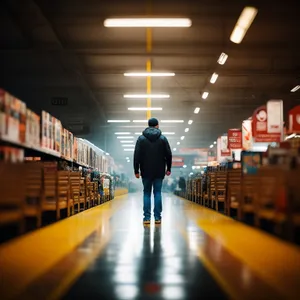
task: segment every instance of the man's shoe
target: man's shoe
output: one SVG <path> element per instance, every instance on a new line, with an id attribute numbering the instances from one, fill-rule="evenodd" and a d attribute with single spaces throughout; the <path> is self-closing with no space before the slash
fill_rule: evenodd
<path id="1" fill-rule="evenodd" d="M 161 224 L 161 219 L 157 219 L 156 221 L 155 219 L 155 224 Z"/>
<path id="2" fill-rule="evenodd" d="M 145 225 L 149 225 L 150 224 L 150 220 L 144 220 L 143 223 Z"/>

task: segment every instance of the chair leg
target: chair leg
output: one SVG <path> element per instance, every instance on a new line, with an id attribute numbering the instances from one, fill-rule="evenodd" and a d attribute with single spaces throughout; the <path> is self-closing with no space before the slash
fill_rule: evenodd
<path id="1" fill-rule="evenodd" d="M 60 210 L 61 209 L 57 208 L 56 213 L 56 219 L 59 220 L 60 220 Z"/>

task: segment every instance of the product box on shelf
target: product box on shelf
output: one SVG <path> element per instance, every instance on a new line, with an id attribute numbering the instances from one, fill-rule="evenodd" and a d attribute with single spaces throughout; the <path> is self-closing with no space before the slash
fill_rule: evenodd
<path id="1" fill-rule="evenodd" d="M 60 153 L 61 153 L 61 147 L 62 131 L 62 126 L 61 122 L 57 119 L 55 119 L 55 143 L 54 150 Z"/>
<path id="2" fill-rule="evenodd" d="M 60 152 L 62 156 L 64 156 L 65 150 L 65 132 L 63 127 L 61 130 L 61 150 Z"/>
<path id="3" fill-rule="evenodd" d="M 75 136 L 73 139 L 73 160 L 78 161 L 78 140 Z"/>
<path id="4" fill-rule="evenodd" d="M 25 103 L 19 100 L 18 99 L 20 109 L 19 118 L 19 141 L 21 144 L 25 144 L 26 142 L 26 126 L 27 112 L 27 108 Z"/>
<path id="5" fill-rule="evenodd" d="M 10 162 L 12 163 L 23 162 L 24 160 L 24 149 L 22 149 L 6 146 L 0 146 L 0 161 Z"/>
<path id="6" fill-rule="evenodd" d="M 47 112 L 43 111 L 42 112 L 41 124 L 42 132 L 42 145 L 40 145 L 44 148 L 48 148 L 48 125 Z"/>
<path id="7" fill-rule="evenodd" d="M 48 130 L 48 149 L 52 150 L 54 149 L 54 145 L 53 128 L 53 118 L 48 112 L 47 114 Z"/>
<path id="8" fill-rule="evenodd" d="M 40 148 L 41 145 L 40 140 L 40 116 L 33 112 L 32 111 L 32 116 L 33 134 L 33 147 Z"/>
<path id="9" fill-rule="evenodd" d="M 2 89 L 0 89 L 0 139 L 2 135 L 5 135 L 6 131 L 6 120 L 5 103 L 6 91 Z"/>
<path id="10" fill-rule="evenodd" d="M 73 140 L 74 136 L 73 135 L 69 130 L 68 135 L 69 148 L 68 155 L 68 159 L 72 160 L 73 158 Z"/>

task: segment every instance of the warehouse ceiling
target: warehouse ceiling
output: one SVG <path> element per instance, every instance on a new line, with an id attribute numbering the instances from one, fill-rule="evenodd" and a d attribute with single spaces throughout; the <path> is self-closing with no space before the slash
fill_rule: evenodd
<path id="1" fill-rule="evenodd" d="M 180 147 L 207 147 L 229 128 L 240 126 L 243 119 L 248 118 L 256 107 L 271 99 L 284 99 L 285 113 L 290 107 L 300 103 L 300 91 L 291 94 L 291 89 L 300 83 L 300 25 L 297 1 L 201 1 L 148 1 L 54 0 L 1 0 L 0 5 L 0 84 L 26 102 L 28 106 L 37 111 L 44 109 L 60 119 L 64 125 L 77 135 L 88 139 L 117 158 L 123 159 L 128 154 L 120 150 L 120 144 L 114 133 L 122 131 L 140 133 L 146 124 L 136 123 L 113 124 L 106 121 L 113 119 L 146 120 L 146 112 L 130 112 L 128 106 L 146 106 L 146 100 L 123 99 L 123 94 L 146 93 L 146 78 L 136 78 L 124 77 L 123 72 L 146 71 L 146 59 L 151 59 L 152 71 L 175 72 L 175 77 L 152 78 L 152 93 L 163 93 L 171 95 L 169 99 L 152 101 L 152 106 L 163 107 L 162 111 L 152 112 L 152 116 L 162 120 L 184 120 L 184 123 L 162 124 L 162 131 L 176 133 L 168 137 L 173 148 L 184 134 Z M 106 18 L 116 17 L 143 16 L 147 14 L 154 16 L 191 18 L 192 24 L 191 28 L 155 28 L 152 32 L 152 54 L 147 53 L 146 42 L 146 28 L 104 28 L 103 23 Z M 249 4 L 258 7 L 257 16 L 241 44 L 232 43 L 229 37 L 244 6 Z M 222 67 L 216 62 L 222 52 L 228 53 L 228 59 Z M 216 84 L 210 84 L 209 80 L 214 71 L 220 74 Z M 62 99 L 68 105 L 58 106 L 54 99 Z M 204 91 L 210 92 L 208 98 L 204 101 L 201 96 Z M 193 114 L 195 107 L 200 107 L 200 114 Z M 191 126 L 186 123 L 190 119 L 195 120 Z M 187 126 L 191 129 L 187 133 L 183 132 Z"/>

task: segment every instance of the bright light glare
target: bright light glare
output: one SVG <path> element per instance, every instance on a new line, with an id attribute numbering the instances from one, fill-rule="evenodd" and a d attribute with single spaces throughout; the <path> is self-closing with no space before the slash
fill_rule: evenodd
<path id="1" fill-rule="evenodd" d="M 214 84 L 216 82 L 219 75 L 217 73 L 213 73 L 210 80 L 210 83 Z"/>
<path id="2" fill-rule="evenodd" d="M 133 136 L 117 136 L 117 139 L 133 139 Z"/>
<path id="3" fill-rule="evenodd" d="M 125 148 L 124 151 L 131 152 L 135 151 L 134 150 L 134 148 L 131 149 L 127 148 L 129 149 Z"/>
<path id="4" fill-rule="evenodd" d="M 177 149 L 178 148 L 173 148 L 173 151 L 176 151 Z"/>
<path id="5" fill-rule="evenodd" d="M 228 57 L 228 55 L 224 53 L 221 53 L 220 58 L 219 56 L 218 62 L 220 65 L 224 65 Z"/>
<path id="6" fill-rule="evenodd" d="M 214 145 L 217 144 L 216 140 L 215 142 L 214 140 Z"/>
<path id="7" fill-rule="evenodd" d="M 240 44 L 243 39 L 251 25 L 255 18 L 257 14 L 258 10 L 254 7 L 245 7 L 242 12 L 234 28 L 230 37 L 230 39 L 233 43 Z"/>
<path id="8" fill-rule="evenodd" d="M 181 136 L 181 140 L 184 140 L 185 136 Z"/>
<path id="9" fill-rule="evenodd" d="M 109 156 L 109 153 L 106 153 L 107 156 Z"/>
<path id="10" fill-rule="evenodd" d="M 115 132 L 115 135 L 128 135 L 131 133 L 129 132 Z"/>
<path id="11" fill-rule="evenodd" d="M 210 148 L 213 148 L 215 146 L 211 145 L 210 144 Z"/>
<path id="12" fill-rule="evenodd" d="M 187 168 L 187 165 L 183 165 L 183 168 Z"/>
<path id="13" fill-rule="evenodd" d="M 189 120 L 188 123 L 188 125 L 191 125 L 193 122 L 193 120 Z"/>
<path id="14" fill-rule="evenodd" d="M 161 123 L 184 123 L 184 120 L 161 120 Z"/>
<path id="15" fill-rule="evenodd" d="M 295 92 L 300 89 L 300 85 L 298 85 L 294 87 L 291 91 L 291 92 Z"/>
<path id="16" fill-rule="evenodd" d="M 176 133 L 174 132 L 163 132 L 164 135 L 174 135 Z"/>
<path id="17" fill-rule="evenodd" d="M 163 109 L 160 107 L 129 107 L 128 110 L 133 111 L 160 111 Z"/>
<path id="18" fill-rule="evenodd" d="M 130 120 L 109 120 L 106 122 L 111 123 L 130 123 Z"/>
<path id="19" fill-rule="evenodd" d="M 177 145 L 180 145 L 180 142 L 177 142 Z"/>
<path id="20" fill-rule="evenodd" d="M 170 73 L 148 72 L 132 72 L 130 73 L 124 73 L 124 76 L 127 77 L 166 77 L 175 76 L 175 73 Z"/>
<path id="21" fill-rule="evenodd" d="M 125 141 L 121 140 L 120 143 L 124 143 L 131 144 L 135 142 L 131 141 L 123 140 Z"/>
<path id="22" fill-rule="evenodd" d="M 188 132 L 189 130 L 189 128 L 187 128 L 186 127 L 185 132 Z"/>
<path id="23" fill-rule="evenodd" d="M 196 109 L 195 107 L 194 113 L 197 114 L 199 113 L 200 109 L 198 106 Z"/>
<path id="24" fill-rule="evenodd" d="M 210 92 L 203 92 L 202 97 L 204 99 L 206 99 L 208 97 L 209 93 Z"/>
<path id="25" fill-rule="evenodd" d="M 126 94 L 122 97 L 126 98 L 139 99 L 145 99 L 149 98 L 154 99 L 165 99 L 170 98 L 170 95 L 166 94 Z"/>
<path id="26" fill-rule="evenodd" d="M 161 27 L 191 27 L 192 23 L 190 19 L 186 18 L 109 18 L 104 21 L 104 26 L 107 27 Z"/>

